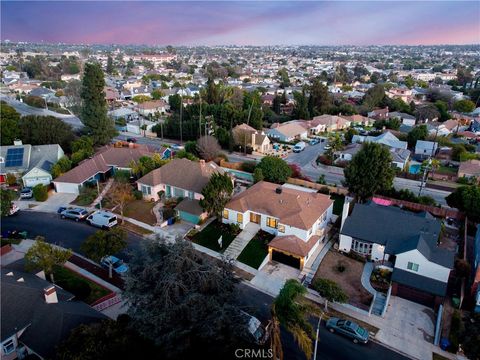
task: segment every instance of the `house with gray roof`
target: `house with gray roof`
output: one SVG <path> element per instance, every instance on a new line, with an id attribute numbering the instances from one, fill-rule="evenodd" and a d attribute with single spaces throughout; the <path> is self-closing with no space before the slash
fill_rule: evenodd
<path id="1" fill-rule="evenodd" d="M 441 222 L 428 213 L 414 213 L 391 206 L 384 206 L 371 203 L 367 204 L 356 204 L 350 216 L 346 218 L 340 232 L 339 250 L 346 253 L 353 252 L 383 264 L 390 262 L 393 269 L 392 280 L 392 295 L 398 296 L 430 306 L 439 304 L 446 294 L 450 272 L 454 264 L 454 252 L 440 246 L 439 239 L 441 231 Z"/>
<path id="2" fill-rule="evenodd" d="M 30 354 L 36 355 L 42 359 L 54 358 L 57 345 L 67 338 L 72 330 L 82 324 L 87 324 L 103 320 L 107 317 L 83 302 L 74 300 L 74 295 L 51 283 L 33 274 L 27 273 L 6 267 L 1 269 L 1 340 L 0 358 L 5 359 L 23 358 Z"/>
<path id="3" fill-rule="evenodd" d="M 394 135 L 388 131 L 377 136 L 370 136 L 354 135 L 352 138 L 352 143 L 359 143 L 370 142 L 382 144 L 391 148 L 406 149 L 408 145 L 406 141 L 401 141 Z"/>

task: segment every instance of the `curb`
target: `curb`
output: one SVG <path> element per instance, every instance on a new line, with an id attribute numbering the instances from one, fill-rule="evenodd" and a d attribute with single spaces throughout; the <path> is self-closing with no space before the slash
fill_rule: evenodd
<path id="1" fill-rule="evenodd" d="M 418 360 L 422 360 L 421 358 L 415 357 L 402 351 L 397 349 L 386 343 L 384 343 L 375 338 L 371 338 L 371 341 L 384 347 L 389 349 L 390 350 L 400 354 L 410 359 Z"/>

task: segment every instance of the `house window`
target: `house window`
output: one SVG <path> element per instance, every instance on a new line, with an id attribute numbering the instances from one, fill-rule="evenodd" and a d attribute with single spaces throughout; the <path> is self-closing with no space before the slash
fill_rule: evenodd
<path id="1" fill-rule="evenodd" d="M 372 244 L 370 243 L 366 243 L 355 240 L 353 240 L 352 245 L 352 250 L 360 254 L 365 255 L 371 255 L 372 249 Z"/>
<path id="2" fill-rule="evenodd" d="M 277 224 L 277 230 L 282 233 L 285 233 L 285 225 L 281 224 Z"/>
<path id="3" fill-rule="evenodd" d="M 229 211 L 225 209 L 224 209 L 223 213 L 223 217 L 224 219 L 228 219 L 229 217 Z"/>
<path id="4" fill-rule="evenodd" d="M 237 221 L 238 223 L 242 223 L 243 225 L 243 214 L 241 213 L 237 213 Z"/>
<path id="5" fill-rule="evenodd" d="M 275 218 L 267 217 L 267 226 L 272 228 L 276 228 L 277 226 L 277 220 Z"/>
<path id="6" fill-rule="evenodd" d="M 190 192 L 189 191 L 188 196 L 190 199 L 194 199 L 194 192 Z"/>
<path id="7" fill-rule="evenodd" d="M 408 270 L 412 270 L 413 271 L 418 272 L 419 264 L 414 263 L 410 262 L 408 262 L 407 267 Z"/>
<path id="8" fill-rule="evenodd" d="M 150 195 L 151 193 L 151 187 L 143 185 L 142 184 L 141 189 L 142 194 L 146 195 Z"/>
<path id="9" fill-rule="evenodd" d="M 4 354 L 8 354 L 12 353 L 15 349 L 15 345 L 13 339 L 8 339 L 3 345 L 3 350 Z"/>

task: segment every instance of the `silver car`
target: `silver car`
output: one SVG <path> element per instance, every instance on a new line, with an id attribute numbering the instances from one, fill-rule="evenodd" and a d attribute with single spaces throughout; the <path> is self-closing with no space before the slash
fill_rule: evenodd
<path id="1" fill-rule="evenodd" d="M 68 218 L 77 221 L 84 220 L 88 215 L 89 214 L 87 210 L 80 208 L 71 208 L 73 209 L 69 209 L 63 210 L 60 214 L 62 219 Z"/>

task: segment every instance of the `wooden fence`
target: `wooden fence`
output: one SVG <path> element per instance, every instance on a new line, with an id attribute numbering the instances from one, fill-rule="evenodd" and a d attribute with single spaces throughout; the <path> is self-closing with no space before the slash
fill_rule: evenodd
<path id="1" fill-rule="evenodd" d="M 288 178 L 287 183 L 295 185 L 300 186 L 306 187 L 311 189 L 320 190 L 327 188 L 329 189 L 330 193 L 334 193 L 343 195 L 347 195 L 349 191 L 345 188 L 341 187 L 336 187 L 325 185 L 320 184 L 305 180 L 303 180 L 295 178 Z"/>

